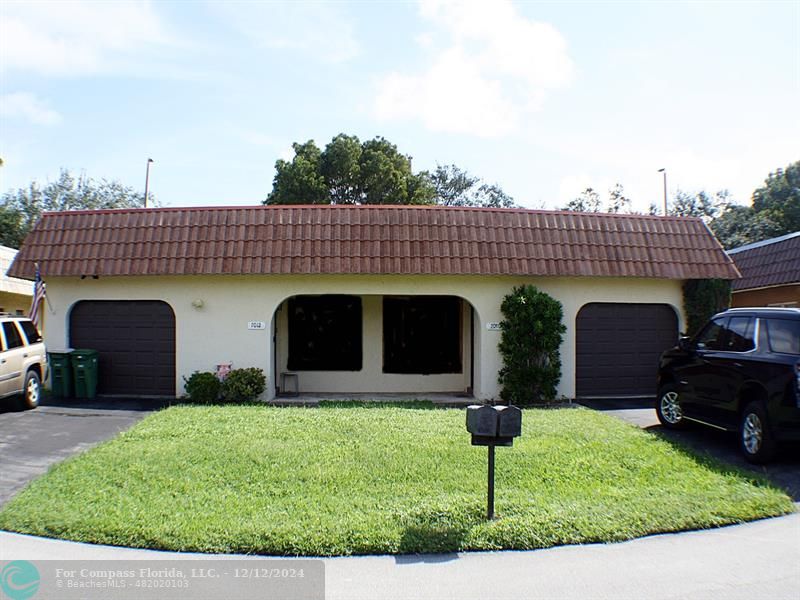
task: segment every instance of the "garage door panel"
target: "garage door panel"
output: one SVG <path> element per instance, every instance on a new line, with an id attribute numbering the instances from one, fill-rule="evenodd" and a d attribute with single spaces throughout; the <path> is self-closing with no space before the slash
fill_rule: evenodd
<path id="1" fill-rule="evenodd" d="M 77 348 L 92 348 L 99 352 L 98 394 L 107 394 L 171 396 L 175 394 L 175 323 L 174 314 L 168 304 L 160 301 L 81 301 L 74 306 L 70 315 L 70 346 Z"/>
<path id="2" fill-rule="evenodd" d="M 576 396 L 581 397 L 648 396 L 655 394 L 655 380 L 660 353 L 677 344 L 678 328 L 676 313 L 668 304 L 658 304 L 593 303 L 585 306 L 580 310 L 576 319 Z"/>

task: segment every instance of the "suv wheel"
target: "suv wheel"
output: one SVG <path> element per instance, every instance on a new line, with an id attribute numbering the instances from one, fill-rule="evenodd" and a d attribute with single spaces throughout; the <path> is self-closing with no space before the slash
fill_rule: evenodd
<path id="1" fill-rule="evenodd" d="M 656 412 L 659 420 L 665 427 L 673 429 L 685 428 L 686 424 L 680 402 L 680 395 L 677 387 L 673 384 L 667 384 L 660 388 L 656 400 Z"/>
<path id="2" fill-rule="evenodd" d="M 740 447 L 746 459 L 750 462 L 758 464 L 766 462 L 775 454 L 776 445 L 771 433 L 766 410 L 761 402 L 751 402 L 745 408 L 741 416 L 739 432 L 740 436 Z"/>
<path id="3" fill-rule="evenodd" d="M 26 376 L 22 400 L 23 408 L 28 409 L 36 408 L 39 404 L 41 393 L 41 386 L 40 379 L 37 373 L 33 371 L 29 371 Z"/>

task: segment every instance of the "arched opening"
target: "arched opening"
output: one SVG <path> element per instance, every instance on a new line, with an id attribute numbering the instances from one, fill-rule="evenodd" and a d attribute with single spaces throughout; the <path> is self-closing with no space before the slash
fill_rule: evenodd
<path id="1" fill-rule="evenodd" d="M 460 297 L 450 295 L 307 294 L 288 297 L 278 306 L 273 318 L 273 378 L 276 396 L 297 390 L 302 394 L 396 394 L 400 395 L 441 394 L 471 396 L 474 388 L 474 339 L 473 322 L 476 318 L 471 304 Z M 291 389 L 280 389 L 286 372 L 291 374 Z"/>
<path id="2" fill-rule="evenodd" d="M 175 356 L 176 340 L 175 315 L 170 305 L 165 302 L 156 300 L 87 300 L 74 303 L 69 316 L 69 345 L 73 348 L 98 350 L 98 394 L 109 395 L 175 397 L 176 360 Z"/>

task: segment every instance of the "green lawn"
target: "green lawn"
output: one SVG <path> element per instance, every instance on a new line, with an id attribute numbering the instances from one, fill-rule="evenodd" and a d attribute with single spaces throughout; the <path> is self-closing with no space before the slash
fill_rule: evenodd
<path id="1" fill-rule="evenodd" d="M 621 540 L 658 532 L 710 527 L 792 512 L 793 504 L 784 493 L 751 476 L 697 457 L 659 438 L 610 417 L 584 409 L 526 410 L 523 418 L 524 434 L 512 447 L 497 449 L 497 521 L 485 522 L 486 448 L 471 447 L 463 410 L 333 405 L 321 408 L 221 407 L 178 406 L 153 414 L 124 435 L 56 466 L 29 486 L 0 512 L 0 529 L 98 543 L 177 550 L 312 555 L 431 552 L 489 549 L 531 549 L 563 544 Z"/>

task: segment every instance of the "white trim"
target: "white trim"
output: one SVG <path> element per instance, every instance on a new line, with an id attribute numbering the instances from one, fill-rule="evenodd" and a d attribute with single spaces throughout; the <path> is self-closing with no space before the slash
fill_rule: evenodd
<path id="1" fill-rule="evenodd" d="M 742 293 L 747 292 L 758 291 L 783 287 L 796 286 L 800 286 L 800 281 L 776 284 L 754 288 L 747 288 L 736 290 L 732 290 L 732 294 Z"/>
<path id="2" fill-rule="evenodd" d="M 745 245 L 727 251 L 728 254 L 736 253 L 761 247 L 788 240 L 798 236 L 800 236 L 800 232 L 796 232 L 788 234 L 782 236 Z"/>

